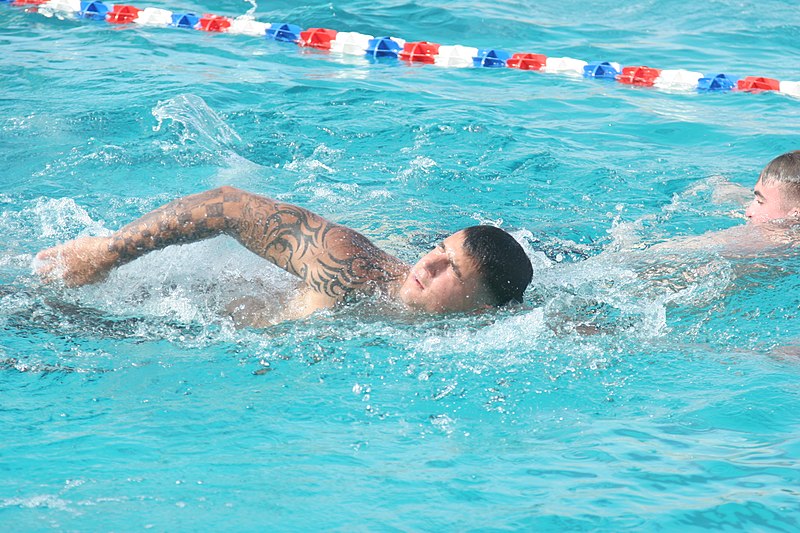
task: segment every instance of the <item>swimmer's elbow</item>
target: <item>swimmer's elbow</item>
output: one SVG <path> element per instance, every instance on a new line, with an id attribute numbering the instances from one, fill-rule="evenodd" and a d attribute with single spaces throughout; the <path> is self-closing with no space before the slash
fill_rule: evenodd
<path id="1" fill-rule="evenodd" d="M 221 205 L 221 212 L 215 211 L 217 215 L 221 215 L 224 222 L 222 228 L 225 233 L 234 237 L 241 242 L 244 237 L 242 233 L 245 227 L 252 228 L 254 224 L 260 223 L 256 212 L 269 211 L 273 207 L 275 200 L 228 185 L 223 185 L 208 192 L 213 198 L 213 203 Z M 246 222 L 243 227 L 242 222 Z"/>
<path id="2" fill-rule="evenodd" d="M 262 195 L 257 194 L 229 185 L 223 185 L 211 191 L 217 196 L 227 205 L 241 204 L 245 202 L 253 199 L 270 202 L 274 202 L 275 201 Z"/>
<path id="3" fill-rule="evenodd" d="M 212 191 L 222 196 L 223 198 L 227 197 L 238 196 L 246 193 L 245 191 L 229 185 L 223 185 L 213 190 L 215 191 Z"/>

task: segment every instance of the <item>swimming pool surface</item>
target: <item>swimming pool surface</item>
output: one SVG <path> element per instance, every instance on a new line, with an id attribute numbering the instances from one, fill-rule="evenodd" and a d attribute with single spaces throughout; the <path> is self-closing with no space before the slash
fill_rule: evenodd
<path id="1" fill-rule="evenodd" d="M 706 247 L 675 253 L 654 252 L 651 245 L 722 229 L 750 237 L 732 186 L 750 188 L 769 159 L 800 146 L 800 100 L 781 94 L 672 92 L 567 76 L 505 69 L 448 69 L 342 56 L 251 37 L 49 18 L 0 3 L 0 329 L 0 526 L 4 531 L 277 530 L 797 531 L 800 526 L 800 290 L 797 246 L 734 256 Z M 473 223 L 498 223 L 526 243 L 536 271 L 523 308 L 478 315 L 397 320 L 372 316 L 369 306 L 335 311 L 261 330 L 235 328 L 222 311 L 234 298 L 286 292 L 292 280 L 226 239 L 166 249 L 120 268 L 103 284 L 72 290 L 40 284 L 30 267 L 37 250 L 82 235 L 103 234 L 180 195 L 228 184 L 300 204 L 358 230 L 411 263 L 444 235 Z M 280 2 L 254 6 L 256 19 L 437 42 L 705 72 L 717 71 L 797 81 L 799 23 L 794 3 L 769 0 L 539 2 L 390 1 Z M 191 1 L 137 6 L 237 16 L 252 8 L 246 1 Z"/>

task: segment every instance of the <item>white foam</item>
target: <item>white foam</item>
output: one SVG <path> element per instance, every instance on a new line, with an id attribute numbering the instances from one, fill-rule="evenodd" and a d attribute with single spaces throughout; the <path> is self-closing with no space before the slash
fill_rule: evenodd
<path id="1" fill-rule="evenodd" d="M 112 271 L 104 283 L 85 286 L 69 291 L 69 297 L 77 299 L 81 304 L 119 316 L 134 316 L 147 318 L 133 325 L 135 329 L 131 334 L 148 338 L 159 337 L 176 339 L 184 342 L 180 324 L 216 325 L 223 331 L 210 331 L 195 338 L 192 342 L 202 343 L 230 335 L 232 325 L 227 317 L 226 308 L 232 302 L 245 297 L 263 299 L 266 311 L 279 313 L 279 302 L 288 298 L 296 288 L 297 278 L 243 248 L 231 238 L 219 237 L 187 245 L 175 246 L 152 252 Z"/>
<path id="2" fill-rule="evenodd" d="M 33 213 L 37 218 L 40 225 L 39 236 L 46 239 L 56 238 L 61 239 L 69 239 L 80 233 L 90 230 L 96 232 L 104 232 L 103 224 L 93 220 L 85 209 L 77 204 L 73 198 L 49 199 L 39 198 L 33 208 Z"/>
<path id="3" fill-rule="evenodd" d="M 444 331 L 435 330 L 424 335 L 416 341 L 414 349 L 420 353 L 445 355 L 455 352 L 476 352 L 480 354 L 502 352 L 510 354 L 517 354 L 522 353 L 541 344 L 542 337 L 549 333 L 542 309 L 538 308 L 522 312 L 517 315 L 503 318 L 491 325 L 477 330 L 462 328 L 449 329 Z"/>
<path id="4" fill-rule="evenodd" d="M 70 511 L 75 512 L 68 506 L 71 502 L 52 495 L 36 495 L 25 498 L 11 498 L 2 500 L 0 507 L 19 507 L 32 509 L 35 508 L 43 508 L 54 509 L 62 511 Z"/>
<path id="5" fill-rule="evenodd" d="M 182 143 L 192 139 L 204 148 L 214 150 L 222 148 L 232 149 L 233 145 L 242 141 L 238 133 L 229 126 L 225 122 L 202 98 L 192 94 L 183 94 L 166 101 L 159 101 L 152 111 L 153 116 L 157 119 L 158 123 L 152 130 L 159 131 L 164 120 L 169 120 L 183 125 L 184 129 L 181 138 Z"/>

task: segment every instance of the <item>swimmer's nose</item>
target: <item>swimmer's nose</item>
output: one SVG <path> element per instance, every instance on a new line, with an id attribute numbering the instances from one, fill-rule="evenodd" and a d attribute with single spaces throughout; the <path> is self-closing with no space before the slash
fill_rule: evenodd
<path id="1" fill-rule="evenodd" d="M 745 217 L 749 220 L 753 218 L 753 202 L 751 202 L 747 207 L 745 211 Z"/>
<path id="2" fill-rule="evenodd" d="M 441 254 L 435 252 L 431 252 L 423 258 L 423 266 L 426 271 L 431 278 L 435 277 L 442 269 L 442 262 L 447 263 L 447 259 Z"/>

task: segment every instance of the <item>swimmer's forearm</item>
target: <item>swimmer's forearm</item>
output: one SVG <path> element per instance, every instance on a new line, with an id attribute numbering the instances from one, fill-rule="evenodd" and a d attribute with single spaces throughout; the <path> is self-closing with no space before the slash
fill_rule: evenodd
<path id="1" fill-rule="evenodd" d="M 37 269 L 45 280 L 63 278 L 71 287 L 99 281 L 112 269 L 130 262 L 152 251 L 162 249 L 171 245 L 190 243 L 223 234 L 231 235 L 253 252 L 306 279 L 309 270 L 307 263 L 324 254 L 319 239 L 315 240 L 311 229 L 332 226 L 318 216 L 303 209 L 230 187 L 223 187 L 178 199 L 147 214 L 127 225 L 108 237 L 82 238 L 41 251 L 36 257 L 44 263 Z"/>
<path id="2" fill-rule="evenodd" d="M 322 229 L 331 225 L 323 218 L 305 209 L 231 187 L 226 186 L 177 199 L 145 215 L 114 233 L 111 240 L 110 249 L 118 258 L 115 264 L 122 265 L 155 250 L 159 250 L 171 245 L 191 243 L 224 234 L 232 236 L 251 251 L 296 274 L 308 252 L 319 253 L 316 249 L 320 244 L 316 238 Z"/>
<path id="3" fill-rule="evenodd" d="M 115 266 L 123 265 L 152 251 L 161 249 L 171 245 L 189 243 L 216 236 L 225 232 L 228 226 L 228 219 L 233 213 L 226 213 L 226 193 L 233 189 L 224 187 L 178 199 L 147 214 L 117 231 L 112 235 L 108 250 L 116 255 Z"/>
<path id="4" fill-rule="evenodd" d="M 189 243 L 223 234 L 232 236 L 249 250 L 302 279 L 312 290 L 339 301 L 353 290 L 366 290 L 375 283 L 384 284 L 403 276 L 405 266 L 400 261 L 377 248 L 361 234 L 343 226 L 332 223 L 306 209 L 230 187 L 222 187 L 176 200 L 146 215 L 121 229 L 112 236 L 109 249 L 115 256 L 114 266 L 120 266 L 150 252 L 175 244 Z"/>
<path id="5" fill-rule="evenodd" d="M 318 215 L 303 208 L 231 187 L 225 186 L 212 190 L 180 198 L 145 215 L 113 234 L 109 249 L 117 256 L 116 265 L 122 265 L 148 253 L 171 245 L 190 243 L 224 234 L 232 236 L 249 250 L 296 275 L 305 277 L 309 263 L 320 257 L 342 249 L 349 251 L 349 245 L 363 237 L 353 231 L 329 222 Z"/>

